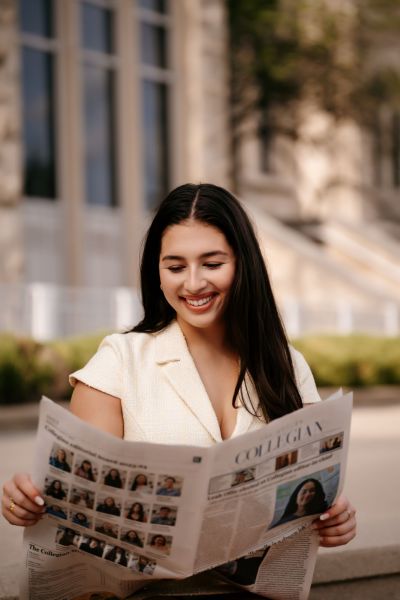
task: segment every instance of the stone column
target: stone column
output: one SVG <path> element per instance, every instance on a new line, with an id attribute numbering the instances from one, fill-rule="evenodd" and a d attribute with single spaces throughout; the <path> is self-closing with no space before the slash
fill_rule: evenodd
<path id="1" fill-rule="evenodd" d="M 23 253 L 21 220 L 19 205 L 21 198 L 22 180 L 21 157 L 22 153 L 21 130 L 20 103 L 19 50 L 17 35 L 17 9 L 15 0 L 0 0 L 0 284 L 4 282 L 9 283 L 21 280 L 23 263 Z"/>

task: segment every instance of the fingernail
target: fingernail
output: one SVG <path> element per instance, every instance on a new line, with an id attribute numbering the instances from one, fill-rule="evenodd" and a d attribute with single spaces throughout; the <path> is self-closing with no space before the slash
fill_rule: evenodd
<path id="1" fill-rule="evenodd" d="M 44 501 L 40 496 L 36 496 L 34 499 L 34 501 L 37 505 L 42 506 L 44 505 Z"/>
<path id="2" fill-rule="evenodd" d="M 320 515 L 319 519 L 322 521 L 327 520 L 329 517 L 329 513 L 325 513 L 321 515 Z"/>

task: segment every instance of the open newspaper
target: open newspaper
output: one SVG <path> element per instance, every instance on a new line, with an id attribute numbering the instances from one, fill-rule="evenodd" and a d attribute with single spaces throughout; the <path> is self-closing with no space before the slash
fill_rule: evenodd
<path id="1" fill-rule="evenodd" d="M 204 591 L 205 580 L 209 589 L 222 593 L 244 589 L 274 600 L 303 600 L 309 595 L 319 538 L 311 527 L 312 522 L 333 503 L 343 488 L 349 439 L 353 395 L 339 393 L 333 397 L 280 418 L 257 430 L 210 447 L 156 444 L 124 441 L 96 429 L 46 398 L 42 399 L 33 479 L 46 498 L 47 513 L 38 524 L 26 530 L 24 540 L 26 555 L 20 598 L 24 600 L 84 600 L 132 598 L 143 599 L 162 593 L 174 595 Z"/>

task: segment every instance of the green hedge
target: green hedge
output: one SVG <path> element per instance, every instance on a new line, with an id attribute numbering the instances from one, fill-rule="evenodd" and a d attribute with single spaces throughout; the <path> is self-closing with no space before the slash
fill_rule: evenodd
<path id="1" fill-rule="evenodd" d="M 29 339 L 17 338 L 10 334 L 0 334 L 0 404 L 11 404 L 35 401 L 43 394 L 55 399 L 68 399 L 71 393 L 71 389 L 68 383 L 68 374 L 85 364 L 94 353 L 105 333 L 96 335 L 64 339 L 45 344 L 41 344 Z M 353 388 L 363 386 L 400 384 L 400 339 L 355 335 L 346 337 L 332 336 L 315 336 L 294 340 L 293 345 L 303 353 L 311 368 L 318 386 L 344 386 Z"/>
<path id="2" fill-rule="evenodd" d="M 86 363 L 89 358 L 94 354 L 104 334 L 75 338 L 70 338 L 45 344 L 38 343 L 30 339 L 16 337 L 10 334 L 0 333 L 0 405 L 25 403 L 39 400 L 43 394 L 55 399 L 68 399 L 72 393 L 68 381 L 68 374 Z"/>
<path id="3" fill-rule="evenodd" d="M 400 338 L 373 337 L 365 335 L 333 336 L 320 335 L 301 339 L 293 342 L 294 346 L 303 353 L 311 368 L 318 386 L 333 386 L 360 387 L 382 385 L 400 384 Z"/>

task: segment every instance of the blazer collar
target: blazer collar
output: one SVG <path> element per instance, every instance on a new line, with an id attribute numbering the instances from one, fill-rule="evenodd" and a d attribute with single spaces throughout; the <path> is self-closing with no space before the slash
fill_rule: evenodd
<path id="1" fill-rule="evenodd" d="M 222 441 L 219 424 L 215 412 L 188 348 L 187 344 L 179 324 L 174 320 L 169 326 L 157 334 L 155 340 L 155 361 L 162 369 L 169 382 L 176 392 L 215 441 Z"/>
<path id="2" fill-rule="evenodd" d="M 175 319 L 171 324 L 155 336 L 155 361 L 162 369 L 169 382 L 176 392 L 216 442 L 223 442 L 217 417 L 189 350 L 185 338 L 179 325 Z M 249 430 L 254 418 L 244 407 L 240 406 L 237 411 L 237 421 L 232 437 L 244 433 Z M 257 397 L 254 387 L 247 375 L 248 388 L 252 397 Z"/>

